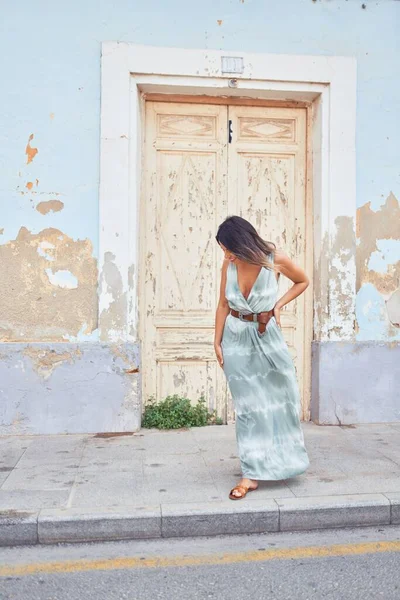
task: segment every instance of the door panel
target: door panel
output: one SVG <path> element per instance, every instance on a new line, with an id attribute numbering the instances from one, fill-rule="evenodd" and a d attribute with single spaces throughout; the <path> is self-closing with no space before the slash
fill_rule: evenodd
<path id="1" fill-rule="evenodd" d="M 145 401 L 152 395 L 159 400 L 176 393 L 188 397 L 194 402 L 203 394 L 210 409 L 217 408 L 219 415 L 226 418 L 226 384 L 222 371 L 215 360 L 213 345 L 215 311 L 219 293 L 220 270 L 222 254 L 215 241 L 216 227 L 226 217 L 227 107 L 220 106 L 157 103 L 147 102 L 146 107 L 146 135 L 145 150 L 146 172 L 142 212 L 145 221 L 142 254 L 144 258 L 142 293 L 141 337 L 143 345 L 143 380 Z"/>
<path id="2" fill-rule="evenodd" d="M 230 422 L 235 416 L 223 372 L 215 360 L 213 345 L 215 310 L 219 295 L 220 273 L 223 256 L 215 241 L 217 227 L 227 215 L 238 214 L 250 220 L 264 238 L 272 241 L 301 266 L 306 267 L 306 190 L 305 180 L 306 158 L 306 109 L 300 109 L 146 102 L 145 173 L 141 215 L 140 321 L 142 348 L 142 376 L 144 402 L 152 395 L 160 400 L 173 393 L 189 397 L 194 402 L 201 396 L 205 396 L 210 410 L 217 408 L 219 416 Z M 295 364 L 303 401 L 303 417 L 308 418 L 309 384 L 309 352 L 312 331 L 305 331 L 305 311 L 312 307 L 306 307 L 303 294 L 282 311 L 283 332 Z M 280 297 L 291 285 L 291 281 L 280 277 Z M 228 119 L 232 122 L 232 140 L 228 145 Z"/>
<path id="3" fill-rule="evenodd" d="M 305 225 L 306 190 L 305 183 L 306 151 L 306 109 L 269 108 L 230 106 L 229 117 L 231 121 L 232 139 L 229 149 L 228 163 L 229 167 L 229 198 L 228 213 L 240 215 L 252 222 L 263 238 L 273 242 L 301 266 L 305 269 Z M 303 415 L 308 410 L 309 378 L 306 372 L 304 325 L 304 294 L 282 309 L 282 330 L 295 364 L 302 397 Z M 281 275 L 279 283 L 279 298 L 283 295 L 293 283 Z"/>

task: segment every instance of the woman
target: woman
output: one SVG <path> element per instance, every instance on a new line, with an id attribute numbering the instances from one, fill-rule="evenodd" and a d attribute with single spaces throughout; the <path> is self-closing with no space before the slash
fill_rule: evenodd
<path id="1" fill-rule="evenodd" d="M 259 480 L 280 480 L 292 477 L 304 472 L 310 466 L 300 423 L 300 397 L 294 364 L 281 331 L 280 309 L 298 296 L 308 287 L 309 281 L 304 271 L 292 261 L 271 242 L 264 241 L 249 222 L 238 216 L 230 216 L 219 226 L 216 238 L 225 255 L 221 278 L 220 297 L 216 313 L 214 346 L 218 362 L 223 369 L 232 395 L 236 414 L 236 435 L 243 478 L 231 491 L 229 497 L 234 500 L 244 498 L 248 491 L 257 489 Z M 278 283 L 280 272 L 292 280 L 295 284 L 278 300 Z"/>

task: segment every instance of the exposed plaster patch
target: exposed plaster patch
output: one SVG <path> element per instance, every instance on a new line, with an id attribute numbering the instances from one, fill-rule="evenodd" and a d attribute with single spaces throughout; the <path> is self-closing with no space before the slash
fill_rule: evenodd
<path id="1" fill-rule="evenodd" d="M 63 289 L 76 289 L 78 286 L 78 280 L 70 271 L 66 270 L 59 270 L 54 272 L 48 267 L 45 271 L 48 277 L 51 284 L 55 286 L 59 287 Z"/>
<path id="2" fill-rule="evenodd" d="M 110 346 L 111 351 L 116 358 L 120 358 L 125 364 L 127 366 L 131 364 L 131 359 L 128 354 L 125 350 L 122 350 L 121 346 L 116 344 Z"/>
<path id="3" fill-rule="evenodd" d="M 4 228 L 0 228 L 0 235 L 3 235 L 4 233 Z"/>
<path id="4" fill-rule="evenodd" d="M 327 270 L 325 266 L 329 256 L 329 236 L 326 232 L 321 244 L 321 248 L 314 274 L 314 334 L 316 340 L 327 339 L 328 335 L 329 315 L 328 277 Z"/>
<path id="5" fill-rule="evenodd" d="M 29 138 L 25 151 L 26 156 L 27 154 L 27 164 L 28 164 L 33 161 L 38 152 L 37 148 L 31 146 L 30 143 L 33 139 L 34 138 L 34 134 L 30 134 Z"/>
<path id="6" fill-rule="evenodd" d="M 121 346 L 117 345 L 110 346 L 111 351 L 115 357 L 113 362 L 114 366 L 113 370 L 121 374 L 135 374 L 139 373 L 139 367 L 137 366 L 137 362 L 132 360 L 132 358 L 126 350 L 122 350 Z M 117 363 L 118 358 L 122 360 L 124 364 L 122 370 Z"/>
<path id="7" fill-rule="evenodd" d="M 340 216 L 335 219 L 336 233 L 332 242 L 329 279 L 329 339 L 333 340 L 350 339 L 354 338 L 354 323 L 348 320 L 348 315 L 354 313 L 354 290 L 352 286 L 352 282 L 355 278 L 355 256 L 356 244 L 353 218 L 346 216 Z"/>
<path id="8" fill-rule="evenodd" d="M 378 250 L 371 254 L 368 264 L 369 271 L 375 271 L 382 274 L 388 273 L 388 269 L 393 265 L 396 265 L 399 260 L 400 254 L 400 239 L 396 240 L 387 240 L 376 240 Z M 400 222 L 399 227 L 400 229 Z"/>
<path id="9" fill-rule="evenodd" d="M 383 339 L 393 336 L 398 336 L 399 311 L 400 263 L 398 259 L 400 247 L 400 208 L 399 203 L 395 196 L 391 193 L 384 204 L 376 211 L 372 211 L 370 201 L 357 210 L 357 234 L 359 241 L 357 252 L 357 304 L 360 305 L 358 313 L 370 336 L 378 335 Z M 372 331 L 370 319 L 366 322 L 363 317 L 374 315 L 377 317 L 379 312 L 379 320 L 376 324 L 376 331 Z M 369 290 L 370 298 L 365 295 Z"/>
<path id="10" fill-rule="evenodd" d="M 65 363 L 73 364 L 76 360 L 82 356 L 81 349 L 77 348 L 73 351 L 58 352 L 53 349 L 44 349 L 42 348 L 38 349 L 28 345 L 23 352 L 24 356 L 29 357 L 32 361 L 34 370 L 45 380 L 49 379 L 55 369 Z"/>
<path id="11" fill-rule="evenodd" d="M 48 214 L 51 210 L 53 212 L 57 212 L 61 211 L 64 207 L 64 203 L 58 200 L 51 200 L 47 201 L 43 201 L 39 203 L 36 207 L 37 211 L 44 215 Z"/>
<path id="12" fill-rule="evenodd" d="M 32 234 L 23 226 L 16 239 L 0 246 L 0 279 L 3 285 L 0 294 L 0 340 L 4 341 L 39 340 L 64 341 L 66 336 L 76 336 L 84 324 L 88 334 L 97 328 L 97 261 L 92 255 L 93 248 L 89 240 L 74 240 L 55 228 L 45 229 L 37 234 Z M 61 271 L 73 272 L 77 282 L 75 289 L 56 287 L 50 282 L 46 271 L 51 260 L 51 269 L 54 274 Z"/>
<path id="13" fill-rule="evenodd" d="M 367 282 L 372 283 L 382 294 L 387 296 L 391 294 L 399 287 L 400 275 L 400 261 L 394 263 L 386 258 L 387 268 L 385 272 L 370 270 L 369 265 L 372 255 L 376 256 L 376 252 L 380 252 L 380 245 L 383 240 L 400 240 L 400 204 L 394 195 L 390 194 L 385 203 L 378 211 L 372 211 L 370 201 L 357 210 L 357 236 L 359 240 L 357 251 L 357 291 Z"/>
<path id="14" fill-rule="evenodd" d="M 37 247 L 37 251 L 39 255 L 49 261 L 53 261 L 55 260 L 54 253 L 51 251 L 55 250 L 55 245 L 50 243 L 46 241 L 44 241 Z"/>
<path id="15" fill-rule="evenodd" d="M 85 323 L 83 323 L 82 327 L 76 335 L 69 335 L 63 334 L 63 341 L 76 342 L 87 342 L 92 341 L 98 342 L 98 333 L 97 329 L 93 330 Z"/>
<path id="16" fill-rule="evenodd" d="M 100 279 L 101 296 L 105 293 L 107 300 L 107 304 L 101 308 L 99 320 L 100 330 L 100 339 L 106 341 L 117 341 L 123 338 L 126 323 L 127 311 L 127 295 L 123 288 L 122 278 L 119 270 L 115 262 L 115 255 L 110 252 L 106 252 L 104 256 L 104 264 Z"/>

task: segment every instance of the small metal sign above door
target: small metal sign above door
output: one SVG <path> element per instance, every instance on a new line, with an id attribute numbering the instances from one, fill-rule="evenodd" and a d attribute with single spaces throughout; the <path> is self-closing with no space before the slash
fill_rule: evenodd
<path id="1" fill-rule="evenodd" d="M 243 74 L 244 70 L 244 65 L 243 58 L 241 57 L 221 56 L 221 71 L 224 75 L 226 73 L 233 74 Z"/>

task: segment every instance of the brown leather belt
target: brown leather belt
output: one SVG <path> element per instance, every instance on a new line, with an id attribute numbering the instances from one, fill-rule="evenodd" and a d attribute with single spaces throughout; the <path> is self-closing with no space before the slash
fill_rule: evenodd
<path id="1" fill-rule="evenodd" d="M 269 311 L 258 313 L 254 313 L 246 314 L 239 311 L 233 310 L 235 309 L 230 309 L 230 314 L 235 317 L 245 321 L 259 322 L 258 329 L 259 333 L 264 333 L 267 325 L 269 321 L 273 315 L 273 308 Z"/>

